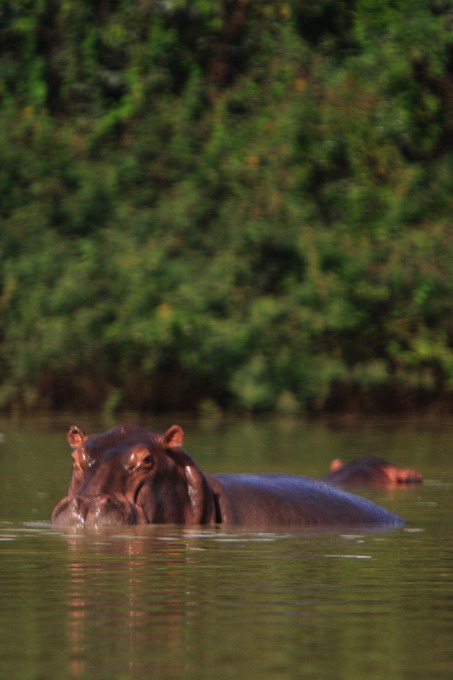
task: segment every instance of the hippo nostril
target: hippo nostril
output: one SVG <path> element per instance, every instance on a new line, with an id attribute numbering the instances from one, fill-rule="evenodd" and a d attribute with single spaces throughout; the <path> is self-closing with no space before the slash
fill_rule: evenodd
<path id="1" fill-rule="evenodd" d="M 105 495 L 101 495 L 103 496 L 93 497 L 90 501 L 90 507 L 104 510 L 111 508 L 116 508 L 121 506 L 120 500 L 115 498 L 116 497 Z"/>
<path id="2" fill-rule="evenodd" d="M 132 514 L 132 510 L 129 503 L 124 498 L 108 495 L 100 495 L 98 496 L 90 497 L 86 499 L 87 510 L 85 518 L 85 523 L 90 524 L 99 524 L 103 525 L 114 524 L 128 524 L 133 523 Z"/>
<path id="3" fill-rule="evenodd" d="M 104 505 L 115 504 L 116 502 L 114 498 L 109 496 L 103 496 L 99 498 L 99 504 Z"/>
<path id="4" fill-rule="evenodd" d="M 75 497 L 72 504 L 72 512 L 77 521 L 82 524 L 90 521 L 90 518 L 102 516 L 107 512 L 114 510 L 118 507 L 119 503 L 115 498 L 105 495 L 102 496 L 94 496 L 85 498 L 81 497 Z"/>
<path id="5" fill-rule="evenodd" d="M 100 495 L 67 497 L 56 508 L 52 516 L 52 520 L 53 524 L 82 526 L 91 525 L 109 525 L 120 524 L 124 525 L 137 523 L 137 513 L 130 503 L 125 497 L 105 494 Z"/>

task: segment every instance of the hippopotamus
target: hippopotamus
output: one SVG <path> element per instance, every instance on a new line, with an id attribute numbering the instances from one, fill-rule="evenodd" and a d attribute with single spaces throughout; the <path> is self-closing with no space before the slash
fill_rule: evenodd
<path id="1" fill-rule="evenodd" d="M 68 493 L 57 505 L 52 514 L 52 525 L 109 525 L 164 524 L 241 526 L 256 529 L 279 527 L 319 528 L 324 527 L 396 527 L 405 523 L 400 517 L 368 500 L 307 477 L 282 474 L 205 474 L 183 448 L 184 432 L 180 426 L 174 425 L 165 432 L 122 423 L 103 433 L 87 435 L 76 426 L 70 427 L 66 437 L 73 450 L 73 471 Z"/>
<path id="2" fill-rule="evenodd" d="M 329 484 L 340 487 L 360 486 L 399 487 L 406 485 L 421 483 L 423 479 L 422 474 L 414 468 L 403 468 L 396 466 L 381 458 L 373 456 L 357 459 L 345 464 L 340 459 L 336 459 L 331 462 L 329 474 L 324 477 L 323 481 Z"/>

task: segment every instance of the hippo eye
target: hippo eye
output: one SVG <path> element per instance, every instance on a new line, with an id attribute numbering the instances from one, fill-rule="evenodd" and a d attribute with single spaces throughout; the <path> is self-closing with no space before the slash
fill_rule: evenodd
<path id="1" fill-rule="evenodd" d="M 142 470 L 150 470 L 154 467 L 155 463 L 155 458 L 150 454 L 144 452 L 147 451 L 143 449 L 139 449 L 133 453 L 128 464 L 125 466 L 127 471 L 132 472 Z"/>
<path id="2" fill-rule="evenodd" d="M 155 462 L 153 457 L 150 455 L 148 455 L 144 457 L 141 462 L 141 466 L 143 466 L 149 468 L 153 467 Z"/>

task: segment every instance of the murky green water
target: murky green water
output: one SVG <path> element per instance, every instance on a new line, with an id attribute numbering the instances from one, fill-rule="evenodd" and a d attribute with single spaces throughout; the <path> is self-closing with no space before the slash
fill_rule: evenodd
<path id="1" fill-rule="evenodd" d="M 333 679 L 453 678 L 453 500 L 453 425 L 377 422 L 359 425 L 309 424 L 297 420 L 200 422 L 178 419 L 187 432 L 186 447 L 205 471 L 288 471 L 322 477 L 331 458 L 376 454 L 402 465 L 414 465 L 423 471 L 427 482 L 421 487 L 391 491 L 379 490 L 366 494 L 409 520 L 405 528 L 388 533 L 360 535 L 226 532 L 217 529 L 193 530 L 176 527 L 139 527 L 71 532 L 51 529 L 48 520 L 54 504 L 65 493 L 69 480 L 70 460 L 64 434 L 71 420 L 60 416 L 14 422 L 0 421 L 4 441 L 0 445 L 0 665 L 3 677 L 15 680 L 162 678 Z M 103 430 L 112 424 L 81 416 L 76 422 L 86 430 Z M 167 418 L 146 422 L 142 417 L 139 422 L 163 429 L 174 423 Z"/>

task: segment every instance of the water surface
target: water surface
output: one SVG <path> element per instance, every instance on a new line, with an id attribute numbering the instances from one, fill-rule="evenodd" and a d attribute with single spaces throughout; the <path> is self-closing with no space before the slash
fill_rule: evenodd
<path id="1" fill-rule="evenodd" d="M 342 423 L 308 423 L 296 419 L 208 421 L 178 420 L 187 432 L 186 447 L 205 471 L 283 471 L 322 477 L 331 458 L 378 454 L 402 465 L 415 465 L 426 475 L 424 486 L 399 490 L 375 490 L 365 494 L 408 520 L 404 529 L 362 535 L 343 533 L 256 533 L 170 526 L 130 527 L 68 531 L 51 529 L 48 521 L 53 506 L 66 491 L 70 472 L 70 456 L 64 433 L 73 419 L 50 416 L 43 418 L 0 422 L 4 439 L 0 446 L 0 655 L 2 675 L 13 680 L 83 678 L 118 680 L 125 678 L 257 678 L 261 680 L 304 678 L 453 678 L 453 588 L 452 497 L 453 475 L 450 460 L 453 441 L 453 426 L 381 421 L 350 425 Z M 93 416 L 80 416 L 76 424 L 91 432 L 111 426 Z M 164 429 L 176 420 L 135 418 L 126 419 Z"/>

